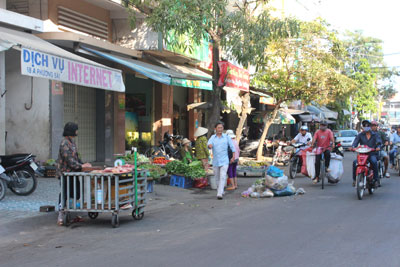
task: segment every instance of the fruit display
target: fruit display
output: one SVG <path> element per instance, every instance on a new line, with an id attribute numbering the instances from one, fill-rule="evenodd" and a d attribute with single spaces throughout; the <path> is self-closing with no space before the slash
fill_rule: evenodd
<path id="1" fill-rule="evenodd" d="M 265 161 L 259 161 L 261 162 L 253 161 L 242 161 L 244 162 L 240 162 L 240 165 L 253 168 L 261 168 L 265 166 L 268 166 L 268 163 Z"/>
<path id="2" fill-rule="evenodd" d="M 153 164 L 157 164 L 164 165 L 170 162 L 170 160 L 168 160 L 164 157 L 155 157 L 153 160 Z"/>

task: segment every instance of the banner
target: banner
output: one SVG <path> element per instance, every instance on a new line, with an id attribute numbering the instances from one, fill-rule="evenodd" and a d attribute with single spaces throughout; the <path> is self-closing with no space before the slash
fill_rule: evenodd
<path id="1" fill-rule="evenodd" d="M 90 87 L 91 87 L 120 92 L 125 92 L 125 85 L 124 85 L 121 72 L 113 69 L 100 66 L 92 65 L 49 54 L 29 49 L 22 48 L 21 53 L 21 73 L 25 75 L 53 80 Z"/>
<path id="2" fill-rule="evenodd" d="M 239 90 L 248 92 L 249 91 L 249 87 L 250 79 L 249 72 L 246 70 L 236 66 L 226 61 L 219 61 L 218 63 L 220 71 L 220 77 L 219 79 L 218 86 L 225 86 L 227 87 L 239 89 Z"/>

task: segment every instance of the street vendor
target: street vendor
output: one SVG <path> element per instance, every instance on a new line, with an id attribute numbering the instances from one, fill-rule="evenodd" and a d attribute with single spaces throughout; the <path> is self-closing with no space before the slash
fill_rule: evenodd
<path id="1" fill-rule="evenodd" d="M 182 161 L 186 164 L 188 164 L 192 162 L 195 158 L 193 155 L 191 146 L 191 142 L 189 139 L 185 138 L 184 138 L 182 142 L 182 147 L 180 151 L 182 159 Z"/>
<path id="2" fill-rule="evenodd" d="M 57 176 L 59 180 L 63 172 L 77 172 L 82 171 L 82 168 L 92 166 L 88 163 L 83 164 L 78 154 L 77 147 L 75 142 L 75 138 L 78 134 L 78 125 L 73 122 L 67 122 L 64 127 L 63 138 L 60 145 L 58 157 L 57 162 Z M 74 180 L 70 178 L 69 188 L 70 186 L 70 198 L 74 198 L 74 193 L 73 186 Z M 76 183 L 76 195 L 77 199 L 80 199 L 80 190 L 79 179 Z M 63 212 L 59 211 L 58 221 L 58 225 L 63 226 Z M 59 198 L 59 207 L 65 206 L 66 199 L 61 200 L 61 192 Z M 67 195 L 67 182 L 65 179 L 63 187 L 65 189 L 64 194 L 65 198 Z M 77 216 L 74 221 L 82 221 L 81 217 Z M 61 205 L 61 201 L 63 201 L 65 205 Z"/>
<path id="3" fill-rule="evenodd" d="M 204 170 L 207 172 L 207 171 L 209 167 L 208 161 L 209 157 L 209 150 L 207 146 L 207 141 L 208 143 L 207 137 L 208 129 L 203 127 L 198 127 L 194 134 L 195 139 L 196 137 L 195 148 L 196 158 L 202 162 Z"/>

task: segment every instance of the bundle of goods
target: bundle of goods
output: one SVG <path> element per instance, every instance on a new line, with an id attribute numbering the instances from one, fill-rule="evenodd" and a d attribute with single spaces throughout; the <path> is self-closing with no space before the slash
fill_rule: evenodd
<path id="1" fill-rule="evenodd" d="M 327 173 L 327 177 L 329 182 L 332 183 L 338 183 L 341 179 L 344 173 L 343 164 L 343 156 L 340 155 L 335 153 L 331 153 L 330 167 L 331 171 Z"/>
<path id="2" fill-rule="evenodd" d="M 265 183 L 265 178 L 261 179 L 256 180 L 254 184 L 241 194 L 243 198 L 244 197 L 261 198 L 267 198 L 272 197 L 275 195 L 274 194 L 270 189 L 266 188 Z"/>

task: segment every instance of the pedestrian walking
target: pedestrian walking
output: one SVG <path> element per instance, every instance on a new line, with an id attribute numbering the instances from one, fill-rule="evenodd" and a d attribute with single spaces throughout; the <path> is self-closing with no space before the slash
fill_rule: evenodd
<path id="1" fill-rule="evenodd" d="M 215 134 L 211 136 L 208 142 L 208 148 L 212 149 L 213 155 L 213 166 L 214 174 L 216 181 L 218 185 L 217 194 L 217 199 L 223 199 L 224 189 L 229 163 L 234 161 L 235 148 L 230 137 L 223 133 L 224 128 L 224 124 L 221 122 L 217 122 L 215 126 Z M 229 148 L 230 148 L 232 155 L 228 155 Z"/>
<path id="2" fill-rule="evenodd" d="M 195 146 L 195 150 L 196 158 L 202 162 L 204 170 L 207 172 L 209 168 L 209 165 L 208 160 L 210 155 L 209 154 L 209 150 L 207 146 L 207 137 L 208 129 L 203 127 L 198 127 L 195 132 L 194 136 L 196 139 Z"/>
<path id="3" fill-rule="evenodd" d="M 75 138 L 78 134 L 78 124 L 71 122 L 65 123 L 63 134 L 63 138 L 60 144 L 58 157 L 57 162 L 57 176 L 59 180 L 64 172 L 77 172 L 81 171 L 83 167 L 88 167 L 92 166 L 88 163 L 83 164 L 83 163 L 79 157 L 76 144 L 75 142 Z M 64 178 L 64 183 L 63 187 L 66 191 L 64 193 L 65 199 L 61 200 L 61 192 L 59 198 L 59 207 L 65 206 L 65 203 L 67 195 L 67 182 Z M 70 179 L 69 187 L 71 188 L 69 197 L 72 198 L 74 197 L 74 190 L 72 190 L 74 181 L 73 179 Z M 58 221 L 58 225 L 63 226 L 63 215 L 61 211 L 59 211 Z M 76 189 L 77 199 L 80 199 L 80 189 L 79 180 L 76 183 Z M 78 216 L 74 221 L 80 221 L 83 219 Z M 63 205 L 61 205 L 61 201 L 63 201 Z"/>
<path id="4" fill-rule="evenodd" d="M 238 188 L 237 183 L 237 167 L 239 160 L 240 153 L 240 149 L 237 141 L 236 140 L 236 136 L 232 130 L 227 130 L 226 133 L 231 139 L 234 146 L 235 147 L 234 160 L 233 162 L 230 162 L 228 169 L 228 182 L 231 186 L 226 189 L 227 190 L 234 190 Z"/>

